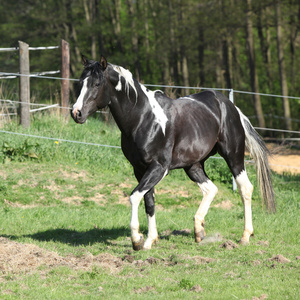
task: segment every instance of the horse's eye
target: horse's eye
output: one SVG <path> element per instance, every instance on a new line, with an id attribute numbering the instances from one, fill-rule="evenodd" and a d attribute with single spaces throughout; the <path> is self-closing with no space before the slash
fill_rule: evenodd
<path id="1" fill-rule="evenodd" d="M 94 85 L 97 87 L 101 86 L 100 85 L 100 82 L 98 82 Z"/>

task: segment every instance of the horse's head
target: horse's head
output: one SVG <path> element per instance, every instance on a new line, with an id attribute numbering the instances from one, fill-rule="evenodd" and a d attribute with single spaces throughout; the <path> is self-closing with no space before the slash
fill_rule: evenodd
<path id="1" fill-rule="evenodd" d="M 102 56 L 99 62 L 87 59 L 86 57 L 82 56 L 82 60 L 84 67 L 84 69 L 80 78 L 80 83 L 81 89 L 80 94 L 76 102 L 73 106 L 71 113 L 72 118 L 78 123 L 84 123 L 89 115 L 90 115 L 99 109 L 103 108 L 107 106 L 110 100 L 105 94 L 105 90 L 106 80 L 104 73 L 107 67 L 107 63 L 106 59 Z"/>

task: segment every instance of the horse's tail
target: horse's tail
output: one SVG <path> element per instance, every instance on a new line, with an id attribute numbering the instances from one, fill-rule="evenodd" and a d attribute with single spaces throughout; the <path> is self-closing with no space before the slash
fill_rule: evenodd
<path id="1" fill-rule="evenodd" d="M 268 157 L 270 153 L 265 144 L 260 136 L 255 130 L 251 124 L 248 118 L 237 108 L 245 133 L 245 142 L 246 146 L 254 160 L 256 165 L 257 179 L 258 186 L 260 187 L 260 192 L 261 196 L 264 200 L 267 211 L 272 212 L 276 212 L 276 206 L 274 193 L 271 180 L 271 173 L 268 161 Z"/>

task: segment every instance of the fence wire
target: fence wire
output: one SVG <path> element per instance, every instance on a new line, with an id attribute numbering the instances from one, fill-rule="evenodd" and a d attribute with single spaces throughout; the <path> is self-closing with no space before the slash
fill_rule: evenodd
<path id="1" fill-rule="evenodd" d="M 232 93 L 251 94 L 249 95 L 257 94 L 263 96 L 275 97 L 292 99 L 296 100 L 300 100 L 300 97 L 285 96 L 272 94 L 250 92 L 231 89 L 216 88 L 198 87 L 191 87 L 171 85 L 151 84 L 144 84 L 145 86 L 150 87 L 172 88 L 176 89 L 213 90 L 226 91 Z M 1 133 L 18 135 L 35 138 L 58 141 L 80 144 L 87 145 L 102 147 L 115 148 L 120 149 L 121 147 L 117 146 L 83 142 L 79 141 L 75 141 L 64 139 L 40 136 L 0 130 Z M 0 78 L 1 79 L 5 79 L 13 77 L 19 77 L 21 76 L 38 78 L 47 79 L 62 80 L 66 80 L 78 82 L 80 79 L 65 78 L 59 77 L 45 76 L 42 74 L 47 74 L 47 72 L 41 73 L 43 72 L 32 74 L 24 74 L 16 73 L 0 72 L 0 76 L 8 76 Z M 57 105 L 52 105 L 32 103 L 28 103 L 27 105 L 40 106 L 40 108 L 30 110 L 33 112 L 38 111 L 50 108 L 71 109 L 71 107 L 64 107 Z M 299 134 L 299 131 L 284 130 L 280 129 L 268 128 L 255 127 L 255 129 L 260 130 L 273 131 L 286 133 Z M 29 50 L 37 50 L 52 49 L 59 48 L 59 46 L 55 46 L 53 47 L 41 47 L 33 48 L 31 46 Z M 20 103 L 24 104 L 23 102 L 11 100 L 4 99 L 0 99 L 0 102 L 4 102 L 20 104 Z M 271 165 L 291 168 L 300 169 L 297 167 L 277 165 L 271 164 Z M 0 48 L 0 51 L 9 51 L 8 48 Z M 288 138 L 291 140 L 299 141 L 300 139 L 296 138 Z M 16 115 L 8 113 L 9 114 L 0 114 L 0 116 L 7 115 Z M 97 111 L 104 114 L 109 112 Z M 18 47 L 11 49 L 18 50 Z M 60 71 L 55 71 L 53 72 L 57 73 Z"/>
<path id="2" fill-rule="evenodd" d="M 70 140 L 66 139 L 49 137 L 41 136 L 34 135 L 8 131 L 2 130 L 0 130 L 0 133 L 16 135 L 27 137 L 35 138 L 40 139 L 49 140 L 59 142 L 64 142 L 78 144 L 91 146 L 104 147 L 108 148 L 121 149 L 121 147 L 119 146 L 109 145 L 94 143 L 78 141 Z M 270 164 L 270 166 L 276 166 L 289 168 L 296 169 L 300 169 L 300 167 L 291 166 L 274 164 Z M 254 161 L 252 160 L 245 160 L 246 163 L 254 164 Z M 216 159 L 222 159 L 224 158 L 218 157 L 213 156 L 209 158 Z"/>

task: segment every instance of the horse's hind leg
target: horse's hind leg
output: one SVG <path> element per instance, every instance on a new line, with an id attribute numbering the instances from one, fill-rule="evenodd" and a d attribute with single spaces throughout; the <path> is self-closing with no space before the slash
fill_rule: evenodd
<path id="1" fill-rule="evenodd" d="M 244 208 L 244 214 L 245 222 L 244 231 L 242 237 L 240 241 L 240 244 L 245 244 L 249 243 L 249 239 L 252 234 L 253 236 L 252 214 L 251 204 L 251 200 L 253 189 L 253 187 L 251 183 L 248 178 L 245 168 L 236 176 L 234 176 L 238 187 L 239 192 L 243 202 Z"/>
<path id="2" fill-rule="evenodd" d="M 246 170 L 244 164 L 244 153 L 240 151 L 239 156 L 238 154 L 232 155 L 223 155 L 223 156 L 227 163 L 234 177 L 238 187 L 239 193 L 243 202 L 244 208 L 244 217 L 245 221 L 244 230 L 242 237 L 239 244 L 245 244 L 249 243 L 249 239 L 252 234 L 253 236 L 252 213 L 251 202 L 253 187 L 249 179 L 248 178 Z"/>
<path id="3" fill-rule="evenodd" d="M 204 238 L 206 234 L 204 229 L 205 223 L 205 217 L 207 213 L 211 203 L 217 193 L 218 189 L 206 175 L 203 168 L 203 164 L 197 163 L 190 167 L 185 169 L 186 172 L 190 179 L 198 184 L 203 194 L 203 198 L 197 211 L 194 218 L 194 226 L 195 242 L 201 242 Z"/>

